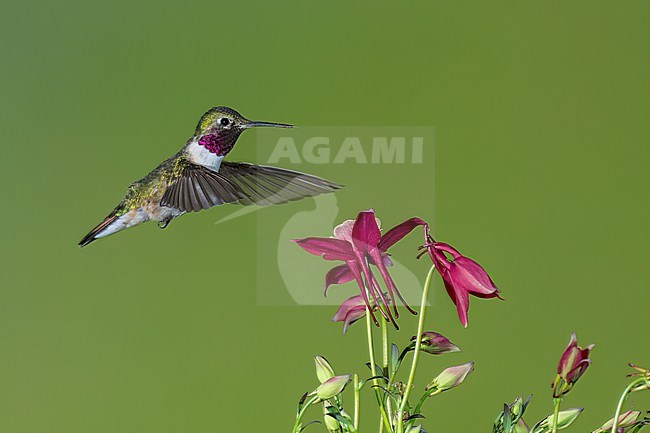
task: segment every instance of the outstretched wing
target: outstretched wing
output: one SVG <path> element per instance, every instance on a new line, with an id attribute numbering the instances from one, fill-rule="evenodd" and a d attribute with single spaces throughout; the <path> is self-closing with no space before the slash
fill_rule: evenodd
<path id="1" fill-rule="evenodd" d="M 284 203 L 335 191 L 342 186 L 318 177 L 280 168 L 244 163 L 223 161 L 218 173 L 200 165 L 191 164 L 184 169 L 177 181 L 166 189 L 160 204 L 188 212 L 197 211 L 226 203 L 233 203 L 264 206 Z"/>

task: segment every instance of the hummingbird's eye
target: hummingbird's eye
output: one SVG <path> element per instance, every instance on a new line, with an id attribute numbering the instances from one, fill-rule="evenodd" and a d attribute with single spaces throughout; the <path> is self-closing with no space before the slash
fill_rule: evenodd
<path id="1" fill-rule="evenodd" d="M 222 117 L 224 118 L 220 118 L 219 121 L 218 121 L 221 126 L 228 126 L 230 123 L 230 119 L 226 117 Z"/>

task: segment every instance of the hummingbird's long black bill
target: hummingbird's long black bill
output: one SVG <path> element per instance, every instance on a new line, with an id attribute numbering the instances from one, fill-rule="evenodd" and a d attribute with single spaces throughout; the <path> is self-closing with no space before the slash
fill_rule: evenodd
<path id="1" fill-rule="evenodd" d="M 243 128 L 262 127 L 267 127 L 288 128 L 293 128 L 294 126 L 295 125 L 280 123 L 269 122 L 259 121 L 250 121 L 241 126 L 245 127 Z"/>

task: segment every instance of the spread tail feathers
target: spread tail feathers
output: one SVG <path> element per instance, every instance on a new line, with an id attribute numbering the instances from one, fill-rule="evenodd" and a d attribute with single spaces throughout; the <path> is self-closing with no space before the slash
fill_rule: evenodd
<path id="1" fill-rule="evenodd" d="M 84 247 L 98 238 L 101 232 L 105 230 L 111 223 L 115 222 L 118 217 L 117 213 L 113 212 L 108 216 L 99 224 L 88 233 L 78 244 L 80 247 Z"/>

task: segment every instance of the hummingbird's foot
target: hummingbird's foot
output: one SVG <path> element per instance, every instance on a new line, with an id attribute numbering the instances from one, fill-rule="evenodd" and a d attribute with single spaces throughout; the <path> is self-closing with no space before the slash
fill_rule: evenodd
<path id="1" fill-rule="evenodd" d="M 158 222 L 158 226 L 161 230 L 162 229 L 166 228 L 169 223 L 172 220 L 170 219 L 166 219 Z"/>

